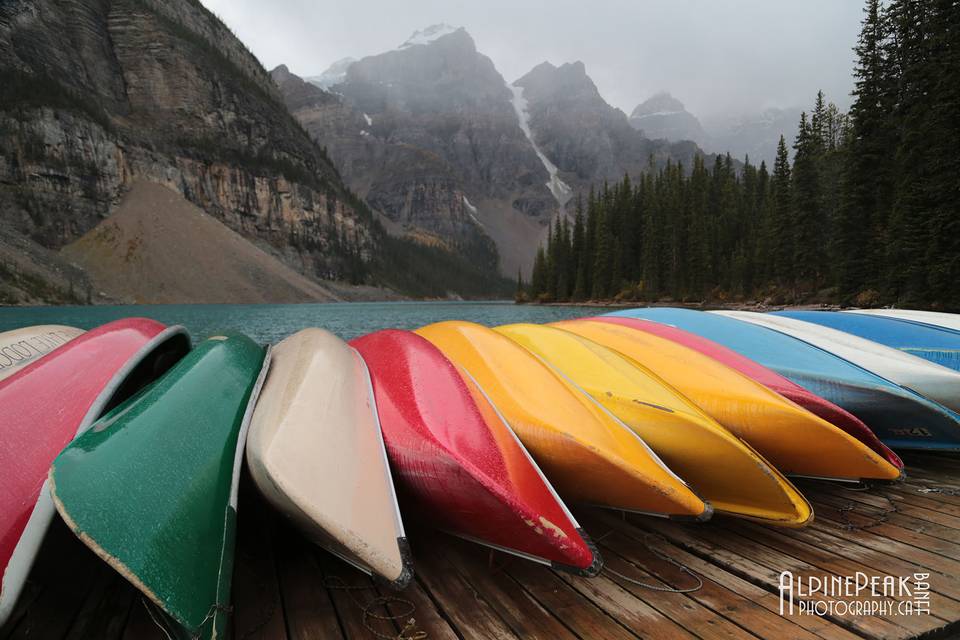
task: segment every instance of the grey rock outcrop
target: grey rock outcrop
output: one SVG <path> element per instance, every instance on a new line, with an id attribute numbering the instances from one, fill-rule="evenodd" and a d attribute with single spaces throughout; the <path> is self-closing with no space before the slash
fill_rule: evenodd
<path id="1" fill-rule="evenodd" d="M 375 250 L 370 218 L 344 186 L 334 165 L 288 113 L 270 76 L 228 29 L 196 0 L 73 0 L 9 0 L 0 7 L 0 130 L 0 217 L 9 229 L 48 249 L 57 249 L 90 230 L 111 211 L 134 180 L 143 179 L 167 186 L 310 277 L 337 278 L 343 273 L 342 238 L 367 255 Z"/>

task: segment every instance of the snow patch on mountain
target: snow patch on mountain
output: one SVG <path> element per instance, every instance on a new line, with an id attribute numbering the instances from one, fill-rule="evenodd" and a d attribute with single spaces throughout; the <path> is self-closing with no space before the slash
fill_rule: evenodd
<path id="1" fill-rule="evenodd" d="M 413 46 L 429 44 L 434 41 L 442 37 L 458 31 L 460 28 L 441 23 L 430 26 L 422 30 L 415 31 L 413 35 L 398 48 L 403 49 Z"/>
<path id="2" fill-rule="evenodd" d="M 313 76 L 305 78 L 308 82 L 328 91 L 334 85 L 339 84 L 345 80 L 348 69 L 357 60 L 351 57 L 347 57 L 336 61 L 327 68 L 324 72 L 317 76 Z"/>
<path id="3" fill-rule="evenodd" d="M 565 213 L 565 206 L 572 196 L 572 189 L 558 177 L 558 169 L 541 150 L 535 141 L 529 122 L 528 104 L 524 94 L 523 86 L 507 85 L 512 93 L 512 101 L 514 109 L 517 115 L 520 127 L 550 176 L 546 185 L 559 205 L 561 215 Z"/>
<path id="4" fill-rule="evenodd" d="M 363 117 L 367 125 L 370 126 L 374 123 L 371 117 L 366 113 L 362 113 Z"/>
<path id="5" fill-rule="evenodd" d="M 469 200 L 466 195 L 463 195 L 463 202 L 468 211 L 470 216 L 473 221 L 482 227 L 484 226 L 482 222 L 478 219 L 477 215 L 478 211 L 477 207 L 472 204 Z"/>
<path id="6" fill-rule="evenodd" d="M 640 119 L 658 116 L 669 116 L 683 114 L 687 111 L 679 110 L 681 111 L 660 111 L 634 116 L 635 119 Z"/>

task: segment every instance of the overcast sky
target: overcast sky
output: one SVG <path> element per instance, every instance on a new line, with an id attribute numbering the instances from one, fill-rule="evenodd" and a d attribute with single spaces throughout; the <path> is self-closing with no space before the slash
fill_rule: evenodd
<path id="1" fill-rule="evenodd" d="M 659 90 L 669 91 L 702 119 L 729 113 L 751 112 L 770 106 L 809 106 L 818 88 L 844 109 L 848 106 L 854 47 L 864 4 L 859 0 L 505 0 L 201 0 L 236 32 L 268 69 L 284 62 L 297 75 L 319 75 L 331 62 L 347 56 L 359 58 L 399 46 L 414 30 L 439 22 L 466 27 L 481 52 L 492 58 L 500 72 L 510 83 L 544 60 L 557 64 L 581 59 L 606 100 L 629 113 L 634 106 Z"/>

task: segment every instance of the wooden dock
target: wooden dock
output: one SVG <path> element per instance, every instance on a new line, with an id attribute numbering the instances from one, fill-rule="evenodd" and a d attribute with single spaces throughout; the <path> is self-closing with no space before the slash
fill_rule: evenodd
<path id="1" fill-rule="evenodd" d="M 404 636 L 439 640 L 541 638 L 545 640 L 663 638 L 774 638 L 778 640 L 939 637 L 960 636 L 960 456 L 918 454 L 907 457 L 909 478 L 904 483 L 861 491 L 821 482 L 797 483 L 814 504 L 817 521 L 803 530 L 784 530 L 721 517 L 707 524 L 688 525 L 591 509 L 576 511 L 579 521 L 599 543 L 608 569 L 659 589 L 703 586 L 686 594 L 641 587 L 607 570 L 595 579 L 578 578 L 432 532 L 407 519 L 417 575 L 414 584 L 386 606 L 373 600 L 385 594 L 370 579 L 312 545 L 279 519 L 245 486 L 241 496 L 232 617 L 235 639 L 371 639 Z M 0 638 L 165 640 L 136 591 L 77 541 L 58 520 L 53 528 L 19 607 Z M 851 616 L 780 615 L 779 578 L 786 569 L 798 575 L 930 575 L 930 614 Z M 397 621 L 377 619 L 392 614 Z M 404 624 L 412 616 L 416 626 Z"/>

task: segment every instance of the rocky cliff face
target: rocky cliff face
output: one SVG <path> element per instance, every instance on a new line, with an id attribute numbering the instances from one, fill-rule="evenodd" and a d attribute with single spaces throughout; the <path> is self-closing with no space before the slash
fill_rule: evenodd
<path id="1" fill-rule="evenodd" d="M 707 137 L 698 119 L 686 110 L 684 104 L 666 92 L 655 95 L 638 105 L 630 115 L 629 122 L 636 129 L 642 132 L 645 137 L 652 139 L 665 139 L 671 141 L 679 141 L 690 140 L 701 146 L 705 144 Z"/>
<path id="2" fill-rule="evenodd" d="M 473 219 L 463 187 L 450 166 L 436 154 L 412 145 L 393 142 L 378 134 L 378 125 L 372 116 L 348 103 L 342 95 L 325 91 L 293 74 L 283 65 L 270 72 L 289 110 L 330 154 L 350 187 L 366 199 L 369 205 L 383 216 L 387 228 L 398 234 L 409 234 L 423 240 L 427 234 L 433 241 L 456 249 L 483 243 L 486 237 L 478 223 Z"/>
<path id="3" fill-rule="evenodd" d="M 347 255 L 372 252 L 371 220 L 346 190 L 334 166 L 287 111 L 271 78 L 237 39 L 196 0 L 9 0 L 0 7 L 0 170 L 0 219 L 7 228 L 46 248 L 57 249 L 91 229 L 108 214 L 128 186 L 138 178 L 166 185 L 302 272 L 315 277 L 344 277 Z"/>
<path id="4" fill-rule="evenodd" d="M 650 168 L 651 157 L 655 166 L 661 166 L 668 160 L 691 166 L 694 155 L 701 152 L 694 142 L 671 143 L 661 140 L 650 140 L 631 126 L 626 115 L 605 101 L 588 75 L 582 62 L 567 63 L 558 67 L 545 61 L 516 81 L 515 86 L 522 87 L 530 115 L 530 125 L 539 147 L 558 167 L 561 177 L 578 192 L 606 180 L 615 181 L 627 174 L 634 176 Z"/>

